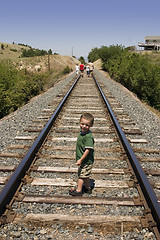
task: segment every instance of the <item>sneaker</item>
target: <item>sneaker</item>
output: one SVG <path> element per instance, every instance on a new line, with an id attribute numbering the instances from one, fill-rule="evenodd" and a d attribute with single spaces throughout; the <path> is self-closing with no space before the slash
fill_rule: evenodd
<path id="1" fill-rule="evenodd" d="M 76 191 L 76 189 L 73 189 L 69 190 L 69 192 L 70 196 L 72 193 L 72 192 Z"/>
<path id="2" fill-rule="evenodd" d="M 84 193 L 92 194 L 92 189 L 90 188 L 88 189 L 84 187 L 83 188 Z"/>
<path id="3" fill-rule="evenodd" d="M 69 193 L 70 195 L 75 196 L 82 196 L 82 192 L 78 192 L 75 190 L 70 190 Z"/>
<path id="4" fill-rule="evenodd" d="M 88 189 L 86 189 L 88 194 L 92 194 L 92 189 L 90 188 Z"/>

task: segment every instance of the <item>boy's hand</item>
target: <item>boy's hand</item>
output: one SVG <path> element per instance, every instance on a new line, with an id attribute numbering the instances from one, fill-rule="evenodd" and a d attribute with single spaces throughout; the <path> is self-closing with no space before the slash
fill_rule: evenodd
<path id="1" fill-rule="evenodd" d="M 86 149 L 82 157 L 78 160 L 77 159 L 76 165 L 81 165 L 83 160 L 87 157 L 90 151 L 90 149 Z"/>
<path id="2" fill-rule="evenodd" d="M 76 165 L 81 165 L 82 161 L 80 158 L 78 161 L 77 159 Z"/>

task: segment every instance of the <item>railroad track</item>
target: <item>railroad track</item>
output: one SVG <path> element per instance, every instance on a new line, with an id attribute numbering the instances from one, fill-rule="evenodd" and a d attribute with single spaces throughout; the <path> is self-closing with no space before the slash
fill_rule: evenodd
<path id="1" fill-rule="evenodd" d="M 160 212 L 158 198 L 158 192 L 160 187 L 159 180 L 160 171 L 158 171 L 159 157 L 159 151 L 155 149 L 149 149 L 145 147 L 147 141 L 142 138 L 142 132 L 136 127 L 134 123 L 125 112 L 125 111 L 102 83 L 97 81 L 95 76 L 88 77 L 73 79 L 72 86 L 68 86 L 68 91 L 66 96 L 63 91 L 52 103 L 43 110 L 42 114 L 35 119 L 31 125 L 24 129 L 24 134 L 16 137 L 13 144 L 7 147 L 7 151 L 0 154 L 0 167 L 1 175 L 0 182 L 1 186 L 0 205 L 0 221 L 2 225 L 11 222 L 16 225 L 21 222 L 28 223 L 32 223 L 35 227 L 44 224 L 50 233 L 53 224 L 61 223 L 69 229 L 77 229 L 94 227 L 104 238 L 110 233 L 123 237 L 125 232 L 134 232 L 135 227 L 141 236 L 143 231 L 142 228 L 148 229 L 154 233 L 155 238 L 159 239 L 159 233 L 160 227 L 159 222 Z M 75 146 L 77 135 L 79 131 L 79 119 L 82 112 L 89 112 L 94 115 L 95 121 L 94 125 L 91 129 L 95 139 L 95 161 L 92 173 L 91 185 L 93 189 L 92 195 L 85 194 L 81 197 L 71 197 L 68 193 L 71 188 L 76 185 L 77 177 L 77 169 L 75 163 Z M 150 162 L 154 163 L 155 168 L 151 169 L 149 165 Z M 14 158 L 18 164 L 12 165 L 12 158 Z M 139 163 L 143 166 L 143 171 Z"/>

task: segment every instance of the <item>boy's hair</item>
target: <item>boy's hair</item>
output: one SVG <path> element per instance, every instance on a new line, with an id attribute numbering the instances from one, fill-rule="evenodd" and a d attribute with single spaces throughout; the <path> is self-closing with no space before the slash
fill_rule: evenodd
<path id="1" fill-rule="evenodd" d="M 80 118 L 80 120 L 83 118 L 89 121 L 90 121 L 92 127 L 94 123 L 94 118 L 92 114 L 88 113 L 83 113 Z"/>

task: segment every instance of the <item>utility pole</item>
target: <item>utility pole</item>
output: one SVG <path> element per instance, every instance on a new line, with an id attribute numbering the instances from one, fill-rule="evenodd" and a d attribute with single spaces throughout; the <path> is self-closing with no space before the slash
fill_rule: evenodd
<path id="1" fill-rule="evenodd" d="M 50 55 L 48 51 L 48 70 L 49 72 L 50 70 L 50 56 L 49 55 Z"/>
<path id="2" fill-rule="evenodd" d="M 73 56 L 73 46 L 72 48 L 72 58 Z"/>

